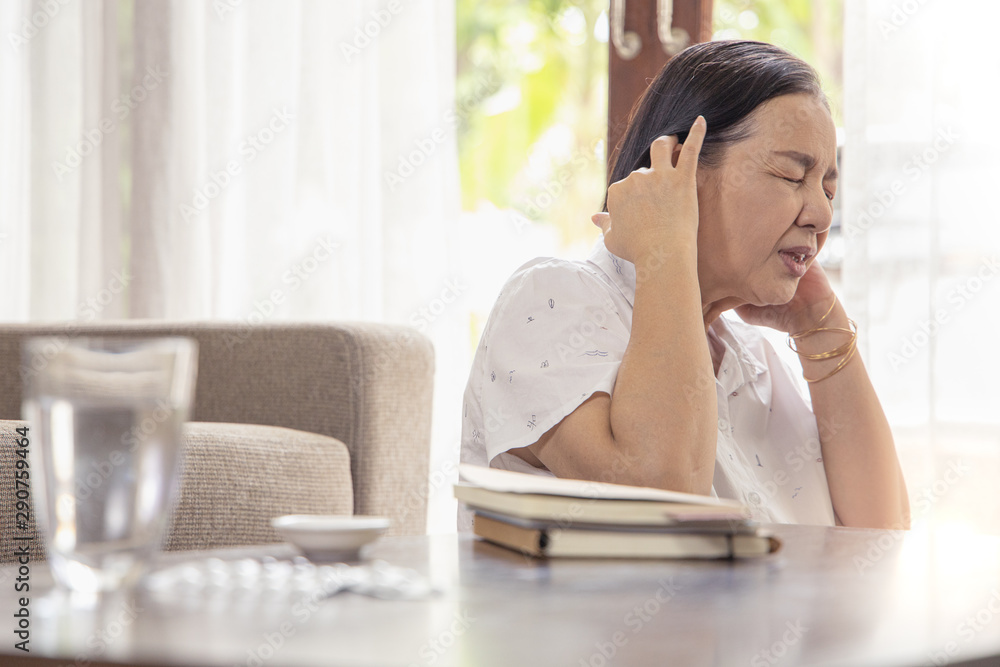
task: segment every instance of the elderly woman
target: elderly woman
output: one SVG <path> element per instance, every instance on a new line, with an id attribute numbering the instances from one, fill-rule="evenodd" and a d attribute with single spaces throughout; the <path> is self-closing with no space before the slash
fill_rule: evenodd
<path id="1" fill-rule="evenodd" d="M 909 525 L 909 503 L 890 429 L 856 347 L 857 332 L 815 258 L 829 234 L 837 181 L 835 128 L 815 71 L 780 47 L 745 40 L 697 44 L 677 55 L 662 69 L 637 106 L 614 161 L 604 211 L 593 218 L 604 234 L 586 262 L 541 258 L 525 264 L 507 281 L 492 311 L 475 358 L 464 401 L 462 459 L 466 462 L 537 474 L 638 485 L 738 499 L 761 521 L 900 528 Z M 801 362 L 810 401 L 759 330 L 760 325 L 786 332 Z M 719 315 L 734 308 L 742 322 Z"/>

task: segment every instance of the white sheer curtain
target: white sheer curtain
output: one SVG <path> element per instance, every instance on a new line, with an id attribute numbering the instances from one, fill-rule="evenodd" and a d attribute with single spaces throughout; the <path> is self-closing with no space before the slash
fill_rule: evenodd
<path id="1" fill-rule="evenodd" d="M 376 0 L 165 0 L 161 2 L 121 2 L 117 0 L 24 0 L 0 3 L 0 280 L 0 321 L 140 318 L 241 320 L 251 325 L 270 320 L 374 320 L 416 324 L 443 350 L 453 346 L 461 301 L 422 325 L 419 314 L 462 277 L 456 275 L 450 241 L 459 207 L 454 115 L 454 3 L 444 2 L 384 2 Z M 439 353 L 434 465 L 440 469 L 457 451 L 457 437 L 448 442 L 466 372 Z M 435 493 L 446 498 L 449 490 L 439 483 Z"/>
<path id="2" fill-rule="evenodd" d="M 996 119 L 1000 98 L 995 73 L 1000 65 L 1000 54 L 986 34 L 1000 25 L 1000 3 L 964 0 L 949 3 L 847 0 L 845 30 L 845 131 L 843 182 L 846 250 L 844 289 L 848 307 L 860 323 L 865 358 L 901 449 L 916 523 L 933 519 L 981 530 L 1000 532 L 1000 515 L 994 490 L 1000 470 L 1000 357 L 996 354 L 1000 317 L 1000 223 L 995 194 L 1000 177 L 1000 127 Z"/>
<path id="3" fill-rule="evenodd" d="M 3 320 L 63 319 L 78 316 L 78 307 L 123 269 L 130 279 L 127 301 L 106 304 L 98 317 L 249 318 L 275 288 L 288 293 L 273 317 L 404 319 L 415 304 L 448 276 L 448 227 L 457 212 L 452 106 L 454 69 L 453 8 L 447 3 L 405 3 L 393 14 L 380 1 L 184 1 L 120 3 L 116 0 L 52 2 L 5 2 L 0 10 L 0 31 L 6 37 L 0 67 L 3 270 L 9 284 L 0 311 Z"/>
<path id="4" fill-rule="evenodd" d="M 0 303 L 0 317 L 7 320 L 74 318 L 86 294 L 96 295 L 113 272 L 123 269 L 115 238 L 119 223 L 115 166 L 119 138 L 113 131 L 106 136 L 100 129 L 100 119 L 116 92 L 116 63 L 104 60 L 101 43 L 106 27 L 101 4 L 20 3 L 4 3 L 0 10 L 0 35 L 4 37 L 0 59 L 0 235 L 0 273 L 3 277 L 4 297 Z M 120 314 L 121 300 L 110 300 L 102 307 L 106 317 Z"/>

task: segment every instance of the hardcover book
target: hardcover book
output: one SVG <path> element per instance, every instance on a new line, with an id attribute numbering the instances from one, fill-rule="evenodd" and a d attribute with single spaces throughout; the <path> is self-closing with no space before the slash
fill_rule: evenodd
<path id="1" fill-rule="evenodd" d="M 736 558 L 762 556 L 779 550 L 781 541 L 761 530 L 751 521 L 746 507 L 736 501 L 649 488 L 531 475 L 462 464 L 460 468 L 461 482 L 454 487 L 455 496 L 474 512 L 474 533 L 484 539 L 531 556 L 611 558 Z"/>

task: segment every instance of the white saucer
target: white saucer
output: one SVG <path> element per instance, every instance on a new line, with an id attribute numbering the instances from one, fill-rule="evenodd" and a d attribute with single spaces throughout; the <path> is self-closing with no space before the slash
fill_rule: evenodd
<path id="1" fill-rule="evenodd" d="M 336 562 L 358 560 L 361 548 L 381 536 L 390 526 L 390 519 L 383 517 L 352 515 L 286 515 L 272 519 L 271 523 L 281 537 L 298 547 L 309 560 L 316 562 Z"/>

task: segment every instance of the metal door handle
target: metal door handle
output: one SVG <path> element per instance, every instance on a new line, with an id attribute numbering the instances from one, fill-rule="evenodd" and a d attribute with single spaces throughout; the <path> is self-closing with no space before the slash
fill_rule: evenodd
<path id="1" fill-rule="evenodd" d="M 625 12 L 625 0 L 610 0 L 611 8 L 611 39 L 616 52 L 619 58 L 626 61 L 634 59 L 641 52 L 642 42 L 640 37 L 636 32 L 624 30 Z"/>
<path id="2" fill-rule="evenodd" d="M 678 27 L 672 27 L 673 11 L 673 0 L 657 0 L 657 31 L 659 40 L 665 52 L 671 57 L 688 46 L 691 37 L 685 29 Z"/>

